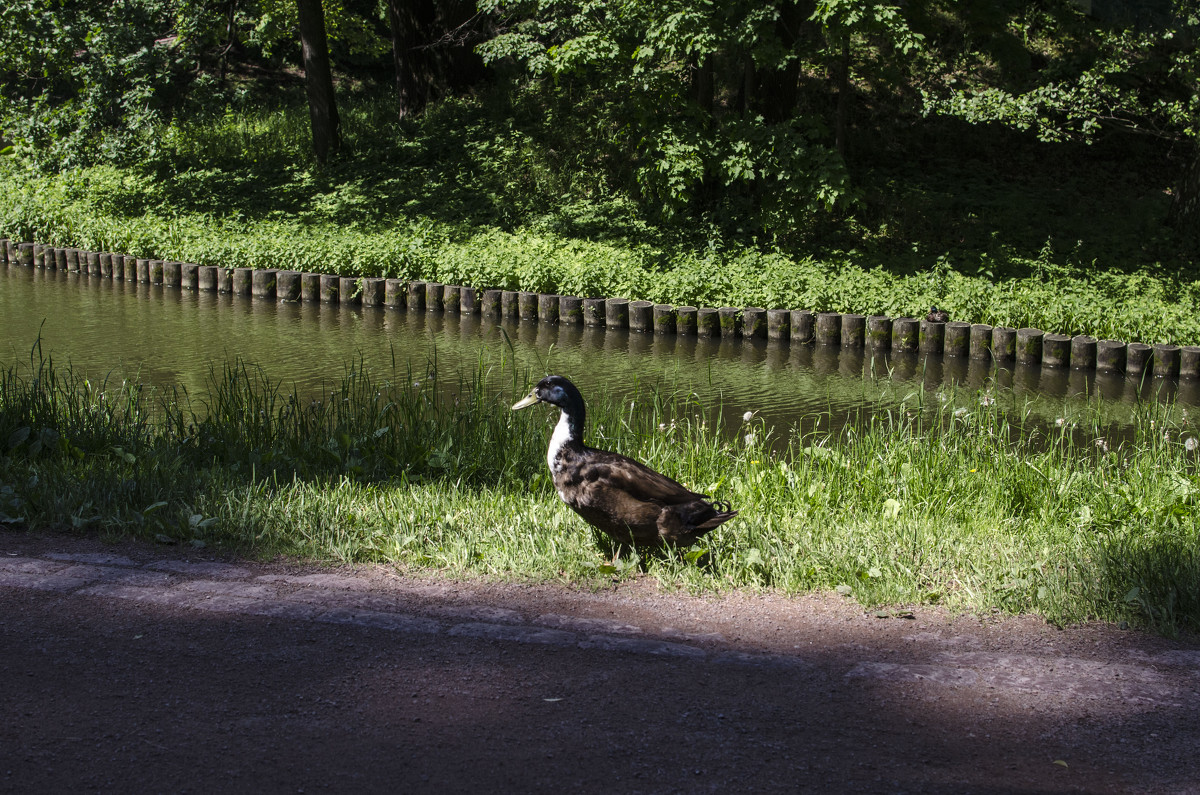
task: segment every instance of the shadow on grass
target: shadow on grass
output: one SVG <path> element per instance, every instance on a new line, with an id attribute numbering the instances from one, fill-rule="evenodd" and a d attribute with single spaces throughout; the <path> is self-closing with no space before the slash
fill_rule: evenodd
<path id="1" fill-rule="evenodd" d="M 1164 632 L 1175 634 L 1181 629 L 1200 631 L 1200 549 L 1181 533 L 1177 536 L 1163 535 L 1153 539 L 1140 539 L 1135 544 L 1127 536 L 1103 541 L 1104 566 L 1100 569 L 1104 574 L 1100 587 L 1114 592 L 1114 596 L 1142 615 L 1147 623 Z M 1179 507 L 1185 511 L 1196 511 L 1196 505 Z"/>
<path id="2" fill-rule="evenodd" d="M 390 95 L 356 94 L 343 100 L 344 151 L 329 167 L 317 168 L 307 154 L 307 109 L 298 93 L 272 110 L 244 117 L 227 116 L 180 127 L 160 158 L 141 167 L 156 177 L 145 194 L 113 197 L 131 215 L 156 206 L 178 211 L 257 219 L 293 218 L 344 225 L 389 225 L 427 218 L 459 229 L 535 227 L 573 238 L 700 250 L 719 245 L 773 242 L 796 256 L 823 253 L 902 275 L 927 270 L 931 259 L 943 255 L 953 266 L 1000 281 L 1034 275 L 1047 264 L 1078 269 L 1080 273 L 1152 270 L 1174 277 L 1194 275 L 1195 268 L 1177 236 L 1163 224 L 1179 168 L 1164 143 L 1117 138 L 1091 144 L 1045 144 L 1020 134 L 937 118 L 911 123 L 901 119 L 855 130 L 848 159 L 863 199 L 846 214 L 828 217 L 780 235 L 745 229 L 742 199 L 729 192 L 714 198 L 712 205 L 694 205 L 685 221 L 667 221 L 643 210 L 627 186 L 629 165 L 599 150 L 579 123 L 551 125 L 536 104 L 514 105 L 498 89 L 475 100 L 446 99 L 416 121 L 398 122 Z"/>

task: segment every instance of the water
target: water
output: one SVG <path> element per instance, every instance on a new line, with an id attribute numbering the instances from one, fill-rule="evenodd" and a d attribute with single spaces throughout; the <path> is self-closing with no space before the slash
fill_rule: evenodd
<path id="1" fill-rule="evenodd" d="M 271 300 L 108 280 L 93 276 L 16 267 L 0 269 L 0 359 L 3 366 L 27 361 L 40 332 L 44 352 L 97 380 L 138 378 L 155 385 L 180 385 L 202 400 L 209 369 L 236 357 L 261 368 L 269 377 L 310 394 L 337 383 L 349 365 L 359 360 L 378 378 L 412 374 L 421 379 L 434 361 L 439 379 L 451 385 L 460 373 L 470 376 L 482 365 L 495 371 L 512 363 L 535 378 L 553 372 L 575 380 L 586 396 L 615 395 L 635 401 L 647 385 L 697 396 L 702 403 L 721 406 L 727 423 L 735 427 L 748 410 L 777 427 L 812 426 L 816 415 L 835 426 L 854 413 L 934 400 L 963 404 L 990 399 L 1048 424 L 1098 410 L 1106 424 L 1128 423 L 1139 400 L 1157 400 L 1183 408 L 1200 404 L 1200 384 L 1149 379 L 1142 383 L 1119 376 L 1037 368 L 998 369 L 987 363 L 953 358 L 882 355 L 822 346 L 790 346 L 740 340 L 714 340 L 496 320 L 467 316 L 321 304 L 281 304 Z M 497 377 L 494 388 L 512 392 L 510 379 Z"/>

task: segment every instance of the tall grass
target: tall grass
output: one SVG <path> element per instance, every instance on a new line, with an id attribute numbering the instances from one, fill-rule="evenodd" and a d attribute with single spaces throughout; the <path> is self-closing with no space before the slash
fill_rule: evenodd
<path id="1" fill-rule="evenodd" d="M 834 588 L 869 605 L 945 604 L 957 608 L 1039 614 L 1057 623 L 1096 619 L 1144 624 L 1165 632 L 1200 628 L 1200 487 L 1194 426 L 1153 405 L 1143 406 L 1129 439 L 1106 439 L 1102 425 L 1036 427 L 986 401 L 949 410 L 936 400 L 861 417 L 845 427 L 783 434 L 752 417 L 738 429 L 712 427 L 709 408 L 690 397 L 642 388 L 631 400 L 589 395 L 589 442 L 637 457 L 696 489 L 733 503 L 741 514 L 687 551 L 640 555 L 614 549 L 557 500 L 543 462 L 552 411 L 511 412 L 506 406 L 527 388 L 527 379 L 509 369 L 477 371 L 449 384 L 403 370 L 384 378 L 353 366 L 318 399 L 300 398 L 240 363 L 212 371 L 207 405 L 193 406 L 177 391 L 151 393 L 134 384 L 96 385 L 35 356 L 29 366 L 0 372 L 0 520 L 36 526 L 67 525 L 91 532 L 139 534 L 224 545 L 249 553 L 285 553 L 322 559 L 383 561 L 462 574 L 585 581 L 644 572 L 669 586 L 699 591 L 768 587 L 790 593 Z"/>

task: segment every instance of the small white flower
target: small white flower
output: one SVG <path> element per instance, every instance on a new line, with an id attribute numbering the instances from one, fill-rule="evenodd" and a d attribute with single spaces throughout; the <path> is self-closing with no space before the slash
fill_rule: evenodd
<path id="1" fill-rule="evenodd" d="M 748 411 L 743 414 L 743 422 L 749 422 L 753 419 L 754 413 L 753 411 Z"/>
<path id="2" fill-rule="evenodd" d="M 1055 422 L 1056 426 L 1062 427 L 1066 422 L 1065 418 L 1057 418 Z"/>
<path id="3" fill-rule="evenodd" d="M 988 395 L 984 395 L 979 402 L 983 406 L 989 406 L 994 404 L 995 400 L 992 396 Z"/>
<path id="4" fill-rule="evenodd" d="M 1189 452 L 1194 452 L 1200 444 L 1195 437 L 1188 437 L 1184 442 L 1185 449 Z"/>
<path id="5" fill-rule="evenodd" d="M 962 417 L 968 414 L 968 409 L 964 407 L 959 407 L 961 408 L 956 409 L 954 413 L 954 417 Z"/>
<path id="6" fill-rule="evenodd" d="M 1109 447 L 1105 439 L 1095 439 L 1095 446 L 1103 453 L 1109 452 Z"/>

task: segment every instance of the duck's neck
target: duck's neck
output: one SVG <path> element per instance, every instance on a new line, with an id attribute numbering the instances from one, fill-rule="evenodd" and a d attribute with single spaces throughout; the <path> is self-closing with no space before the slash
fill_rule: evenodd
<path id="1" fill-rule="evenodd" d="M 560 417 L 550 440 L 547 456 L 548 465 L 552 472 L 557 472 L 559 456 L 564 446 L 582 446 L 583 438 L 584 410 L 581 408 L 561 409 Z"/>

